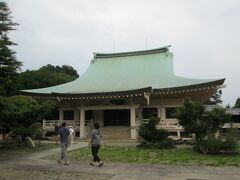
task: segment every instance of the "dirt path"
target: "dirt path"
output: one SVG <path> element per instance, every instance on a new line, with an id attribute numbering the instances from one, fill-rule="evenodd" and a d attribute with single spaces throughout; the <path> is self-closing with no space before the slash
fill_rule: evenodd
<path id="1" fill-rule="evenodd" d="M 1 152 L 0 159 L 2 158 L 0 165 L 0 180 L 7 180 L 15 179 L 20 180 L 26 180 L 30 179 L 37 180 L 43 180 L 48 179 L 53 180 L 64 179 L 71 180 L 80 179 L 93 180 L 97 179 L 116 180 L 135 180 L 133 179 L 142 180 L 157 180 L 161 179 L 168 180 L 185 180 L 190 179 L 194 180 L 198 179 L 205 180 L 240 180 L 240 168 L 232 167 L 219 167 L 197 166 L 176 166 L 144 164 L 116 163 L 105 163 L 102 168 L 89 166 L 87 162 L 76 161 L 72 161 L 69 166 L 59 165 L 55 160 L 41 159 L 43 157 L 58 153 L 60 153 L 60 148 L 55 148 L 50 150 L 46 150 L 28 155 L 27 154 L 20 157 L 16 154 L 6 152 L 4 153 Z M 81 142 L 68 149 L 71 150 L 87 146 L 85 142 Z"/>

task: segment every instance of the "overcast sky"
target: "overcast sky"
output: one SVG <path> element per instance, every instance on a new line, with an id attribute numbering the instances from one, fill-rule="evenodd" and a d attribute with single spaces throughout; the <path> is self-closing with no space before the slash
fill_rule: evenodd
<path id="1" fill-rule="evenodd" d="M 76 69 L 80 75 L 86 70 L 93 55 L 92 52 L 115 52 L 141 50 L 161 47 L 167 45 L 172 45 L 171 50 L 174 54 L 174 66 L 176 75 L 195 78 L 226 78 L 225 84 L 228 86 L 223 90 L 223 103 L 233 105 L 240 94 L 240 0 L 7 0 L 9 6 L 11 10 L 14 21 L 19 23 L 18 30 L 11 33 L 11 39 L 19 45 L 14 48 L 17 52 L 17 58 L 24 63 L 23 70 L 30 69 L 37 69 L 45 64 L 60 65 L 67 64 L 72 66 Z"/>

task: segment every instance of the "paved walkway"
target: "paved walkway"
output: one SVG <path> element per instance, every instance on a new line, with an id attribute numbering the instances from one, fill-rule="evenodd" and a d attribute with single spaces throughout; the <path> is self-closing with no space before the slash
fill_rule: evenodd
<path id="1" fill-rule="evenodd" d="M 42 158 L 54 154 L 60 154 L 60 148 L 53 148 L 55 149 L 41 151 L 41 152 L 34 153 L 29 156 L 25 156 L 10 160 L 1 162 L 0 166 L 0 170 L 9 170 L 13 169 L 19 171 L 31 171 L 32 179 L 65 179 L 95 179 L 130 180 L 189 180 L 240 180 L 240 168 L 230 167 L 218 167 L 196 166 L 175 166 L 163 165 L 141 164 L 117 163 L 105 163 L 103 167 L 97 167 L 89 166 L 86 162 L 76 161 L 72 161 L 69 166 L 65 166 L 60 164 L 53 160 L 41 159 Z M 71 150 L 76 149 L 87 146 L 87 142 L 79 142 L 68 149 Z M 41 178 L 38 172 L 45 172 L 41 174 Z M 4 179 L 0 173 L 0 178 Z M 34 175 L 35 172 L 36 178 Z"/>

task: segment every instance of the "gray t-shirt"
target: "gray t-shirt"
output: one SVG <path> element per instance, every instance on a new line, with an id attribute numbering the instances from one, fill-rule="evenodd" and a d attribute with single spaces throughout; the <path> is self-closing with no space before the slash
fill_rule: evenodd
<path id="1" fill-rule="evenodd" d="M 101 142 L 102 136 L 101 131 L 98 129 L 93 129 L 91 132 L 90 136 L 91 140 L 91 145 L 94 146 L 99 146 Z"/>
<path id="2" fill-rule="evenodd" d="M 70 133 L 68 128 L 64 127 L 60 127 L 62 128 L 59 128 L 58 133 L 60 136 L 60 142 L 63 144 L 68 144 L 68 137 Z"/>

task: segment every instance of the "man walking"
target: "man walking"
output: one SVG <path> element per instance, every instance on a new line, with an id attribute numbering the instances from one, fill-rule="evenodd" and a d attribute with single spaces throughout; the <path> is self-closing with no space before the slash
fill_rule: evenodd
<path id="1" fill-rule="evenodd" d="M 57 161 L 60 163 L 63 163 L 65 165 L 69 165 L 68 157 L 67 154 L 68 138 L 69 134 L 70 134 L 69 130 L 66 126 L 66 122 L 62 122 L 62 126 L 63 127 L 59 128 L 58 132 L 58 136 L 60 136 L 60 140 L 61 152 L 61 159 Z"/>
<path id="2" fill-rule="evenodd" d="M 102 136 L 101 131 L 99 129 L 99 125 L 98 123 L 94 123 L 94 128 L 96 128 L 91 131 L 89 142 L 89 145 L 91 145 L 91 149 L 93 158 L 93 161 L 89 164 L 93 166 L 98 165 L 100 167 L 104 164 L 100 159 L 98 155 L 98 152 L 100 147 Z M 97 164 L 94 163 L 99 163 Z"/>

